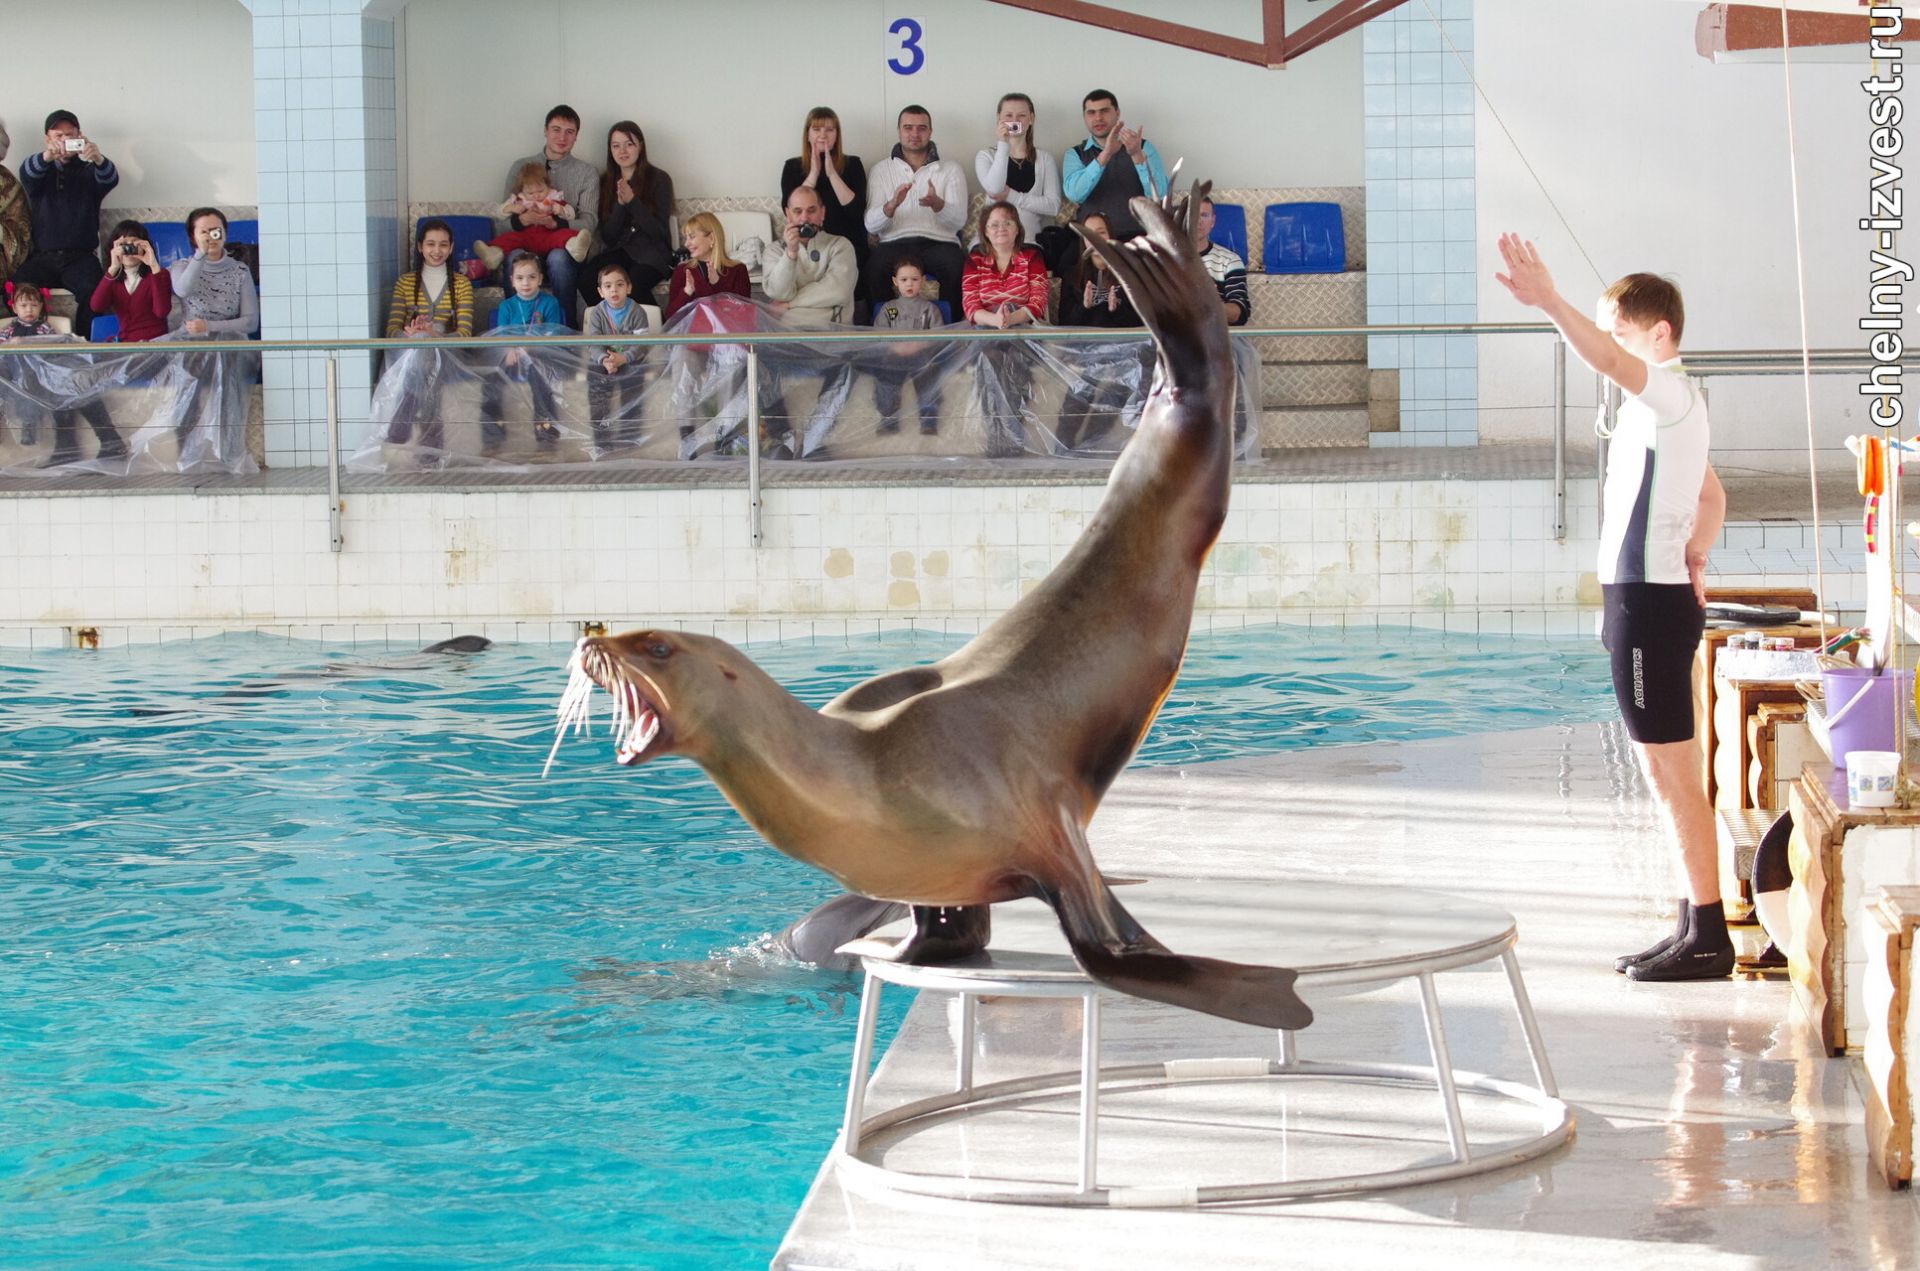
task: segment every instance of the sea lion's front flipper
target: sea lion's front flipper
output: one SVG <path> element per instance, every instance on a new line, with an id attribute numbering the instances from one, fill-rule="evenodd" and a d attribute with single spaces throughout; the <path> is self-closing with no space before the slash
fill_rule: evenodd
<path id="1" fill-rule="evenodd" d="M 1083 871 L 1069 866 L 1060 878 L 1043 881 L 1044 894 L 1054 908 L 1075 958 L 1094 980 L 1128 994 L 1265 1028 L 1299 1030 L 1313 1022 L 1313 1012 L 1294 990 L 1297 971 L 1175 954 L 1144 930 L 1114 897 L 1105 880 L 1090 868 Z M 1092 862 L 1079 826 L 1065 818 L 1065 832 L 1077 841 L 1078 861 Z"/>

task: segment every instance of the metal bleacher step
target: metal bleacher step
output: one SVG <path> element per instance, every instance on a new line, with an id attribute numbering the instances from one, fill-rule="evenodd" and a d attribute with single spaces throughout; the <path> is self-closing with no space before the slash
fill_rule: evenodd
<path id="1" fill-rule="evenodd" d="M 1368 399 L 1369 370 L 1364 360 L 1315 363 L 1265 363 L 1262 367 L 1261 401 L 1264 409 L 1292 407 L 1364 407 Z"/>
<path id="2" fill-rule="evenodd" d="M 1364 448 L 1368 445 L 1369 416 L 1367 407 L 1363 404 L 1355 406 L 1319 406 L 1267 408 L 1262 411 L 1261 445 L 1264 450 L 1352 447 Z"/>

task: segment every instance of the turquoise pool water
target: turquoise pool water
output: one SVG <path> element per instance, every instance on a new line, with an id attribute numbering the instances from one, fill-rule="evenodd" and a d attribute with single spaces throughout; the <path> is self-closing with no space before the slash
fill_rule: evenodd
<path id="1" fill-rule="evenodd" d="M 0 1230 L 6 1266 L 395 1266 L 596 1264 L 733 1268 L 767 1263 L 837 1127 L 857 1003 L 848 978 L 780 964 L 755 941 L 833 892 L 822 877 L 762 846 L 693 765 L 672 759 L 624 772 L 603 737 L 567 742 L 549 780 L 540 780 L 566 648 L 519 645 L 463 658 L 237 638 L 84 654 L 0 653 L 0 807 L 6 808 L 0 865 Z M 1379 638 L 1279 628 L 1201 638 L 1138 763 L 1189 763 L 1307 745 L 1434 736 L 1605 718 L 1611 705 L 1597 646 L 1414 633 Z M 754 647 L 755 657 L 815 704 L 878 670 L 935 658 L 961 642 L 922 635 Z M 889 1035 L 907 1003 L 889 995 Z"/>

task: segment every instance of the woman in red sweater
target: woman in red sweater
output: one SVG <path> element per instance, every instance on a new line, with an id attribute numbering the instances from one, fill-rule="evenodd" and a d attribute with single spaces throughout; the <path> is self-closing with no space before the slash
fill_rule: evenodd
<path id="1" fill-rule="evenodd" d="M 665 315 L 668 321 L 691 307 L 679 328 L 688 331 L 747 331 L 755 329 L 758 317 L 750 299 L 751 285 L 747 267 L 728 256 L 725 230 L 716 216 L 702 211 L 689 218 L 682 233 L 688 259 L 674 268 L 669 281 Z M 730 409 L 744 397 L 744 353 L 741 345 L 704 346 L 676 346 L 669 355 L 669 371 L 674 387 L 671 406 L 682 443 L 682 459 L 713 452 L 727 444 L 738 421 L 723 420 L 721 426 L 696 443 L 693 436 L 710 415 L 743 415 L 744 408 Z"/>
<path id="2" fill-rule="evenodd" d="M 990 204 L 983 213 L 979 244 L 967 259 L 962 277 L 961 302 L 967 321 L 976 326 L 1004 329 L 1044 322 L 1047 311 L 1048 277 L 1041 252 L 1026 245 L 1018 210 L 1008 201 Z M 1025 454 L 1026 442 L 1022 417 L 1029 386 L 1029 350 L 1023 342 L 982 341 L 976 377 L 987 435 L 986 452 L 990 458 Z"/>
<path id="3" fill-rule="evenodd" d="M 119 341 L 125 343 L 148 342 L 166 334 L 173 296 L 170 273 L 159 267 L 147 229 L 139 221 L 123 220 L 114 227 L 108 252 L 107 271 L 94 291 L 89 304 L 94 313 L 112 313 L 120 323 Z"/>

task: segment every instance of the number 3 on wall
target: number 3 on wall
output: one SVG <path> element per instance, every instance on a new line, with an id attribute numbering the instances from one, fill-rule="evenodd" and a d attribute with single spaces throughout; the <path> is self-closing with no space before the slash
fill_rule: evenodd
<path id="1" fill-rule="evenodd" d="M 899 37 L 899 52 L 887 60 L 888 67 L 899 75 L 912 75 L 922 68 L 925 62 L 925 53 L 920 44 L 924 30 L 918 21 L 908 18 L 899 18 L 888 27 L 888 34 Z"/>

